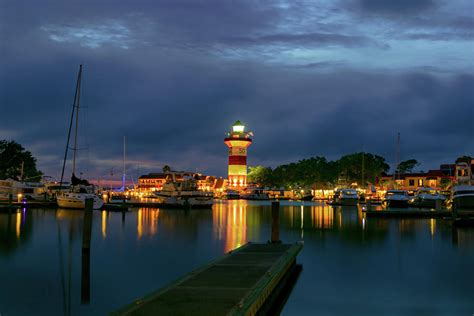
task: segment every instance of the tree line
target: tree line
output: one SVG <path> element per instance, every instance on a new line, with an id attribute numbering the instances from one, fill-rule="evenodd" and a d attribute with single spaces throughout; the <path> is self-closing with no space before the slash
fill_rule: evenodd
<path id="1" fill-rule="evenodd" d="M 14 141 L 0 140 L 0 179 L 13 179 L 19 181 L 40 181 L 43 173 L 36 168 L 36 158 L 20 144 Z"/>
<path id="2" fill-rule="evenodd" d="M 388 172 L 390 168 L 383 157 L 369 153 L 361 152 L 343 156 L 339 159 L 334 161 L 328 160 L 324 157 L 316 156 L 293 163 L 281 165 L 273 169 L 269 167 L 261 166 L 249 167 L 248 182 L 267 187 L 273 187 L 290 189 L 305 188 L 329 188 L 338 185 L 349 185 L 354 182 L 364 185 L 368 183 L 375 183 L 377 177 L 384 173 Z"/>

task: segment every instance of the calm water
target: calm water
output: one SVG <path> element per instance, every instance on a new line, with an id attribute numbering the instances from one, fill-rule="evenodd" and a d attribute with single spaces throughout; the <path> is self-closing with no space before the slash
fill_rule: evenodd
<path id="1" fill-rule="evenodd" d="M 212 210 L 199 210 L 137 209 L 125 214 L 94 210 L 92 233 L 90 265 L 90 302 L 81 302 L 81 280 L 82 212 L 66 210 L 22 210 L 13 214 L 0 214 L 0 316 L 21 315 L 62 315 L 67 308 L 74 315 L 102 315 L 121 307 L 134 299 L 157 289 L 203 264 L 248 241 L 266 242 L 270 238 L 271 220 L 269 202 L 226 201 L 215 204 Z M 283 315 L 472 315 L 474 311 L 474 228 L 452 230 L 451 223 L 439 220 L 362 219 L 362 213 L 356 208 L 334 208 L 316 203 L 283 203 L 280 212 L 280 238 L 286 242 L 304 240 L 304 248 L 297 260 L 303 265 L 303 270 L 283 311 Z"/>

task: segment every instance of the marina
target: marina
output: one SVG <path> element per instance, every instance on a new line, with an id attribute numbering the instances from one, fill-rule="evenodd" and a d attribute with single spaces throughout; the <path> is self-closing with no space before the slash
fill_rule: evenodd
<path id="1" fill-rule="evenodd" d="M 201 316 L 239 315 L 330 316 L 474 315 L 474 145 L 473 141 L 474 65 L 468 47 L 472 38 L 472 1 L 228 1 L 81 1 L 74 4 L 55 0 L 30 2 L 8 1 L 2 2 L 0 106 L 0 316 L 72 315 Z"/>

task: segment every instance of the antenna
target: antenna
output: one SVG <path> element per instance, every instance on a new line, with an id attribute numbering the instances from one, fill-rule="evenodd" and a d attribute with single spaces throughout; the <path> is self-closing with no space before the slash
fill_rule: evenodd
<path id="1" fill-rule="evenodd" d="M 362 180 L 361 184 L 364 188 L 365 186 L 365 182 L 364 184 L 365 176 L 365 154 L 363 146 L 362 147 L 362 172 L 361 170 L 362 176 Z"/>
<path id="2" fill-rule="evenodd" d="M 394 176 L 394 180 L 397 180 L 398 178 L 398 167 L 400 163 L 400 132 L 397 133 L 397 138 L 395 156 L 395 167 Z"/>
<path id="3" fill-rule="evenodd" d="M 123 168 L 122 185 L 122 190 L 125 191 L 125 187 L 126 173 L 126 138 L 124 135 L 123 140 Z"/>

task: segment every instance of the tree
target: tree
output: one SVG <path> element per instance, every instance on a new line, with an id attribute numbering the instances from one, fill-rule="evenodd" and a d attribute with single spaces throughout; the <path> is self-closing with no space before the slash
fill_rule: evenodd
<path id="1" fill-rule="evenodd" d="M 469 156 L 463 155 L 465 156 L 462 156 L 456 159 L 455 163 L 465 162 L 466 163 L 469 165 L 471 162 L 473 158 Z"/>
<path id="2" fill-rule="evenodd" d="M 260 166 L 256 166 L 254 167 L 249 167 L 249 170 L 247 178 L 247 182 L 252 183 L 256 183 L 263 186 L 267 186 L 271 183 L 272 169 L 268 167 Z"/>
<path id="3" fill-rule="evenodd" d="M 31 152 L 27 151 L 19 144 L 14 141 L 0 140 L 0 179 L 5 179 L 9 178 L 23 181 L 40 181 L 42 174 L 42 172 L 36 169 L 36 159 L 32 156 Z"/>
<path id="4" fill-rule="evenodd" d="M 376 177 L 389 170 L 389 166 L 383 157 L 363 152 L 343 156 L 335 162 L 338 174 L 338 178 L 343 178 L 347 184 L 355 182 L 359 183 L 363 186 L 365 186 L 367 181 L 373 183 L 375 182 Z"/>
<path id="5" fill-rule="evenodd" d="M 171 167 L 169 165 L 165 165 L 162 169 L 163 173 L 167 173 L 171 172 Z"/>
<path id="6" fill-rule="evenodd" d="M 396 172 L 399 173 L 411 173 L 415 167 L 420 165 L 420 163 L 415 159 L 408 159 L 410 160 L 403 161 L 398 164 Z"/>

